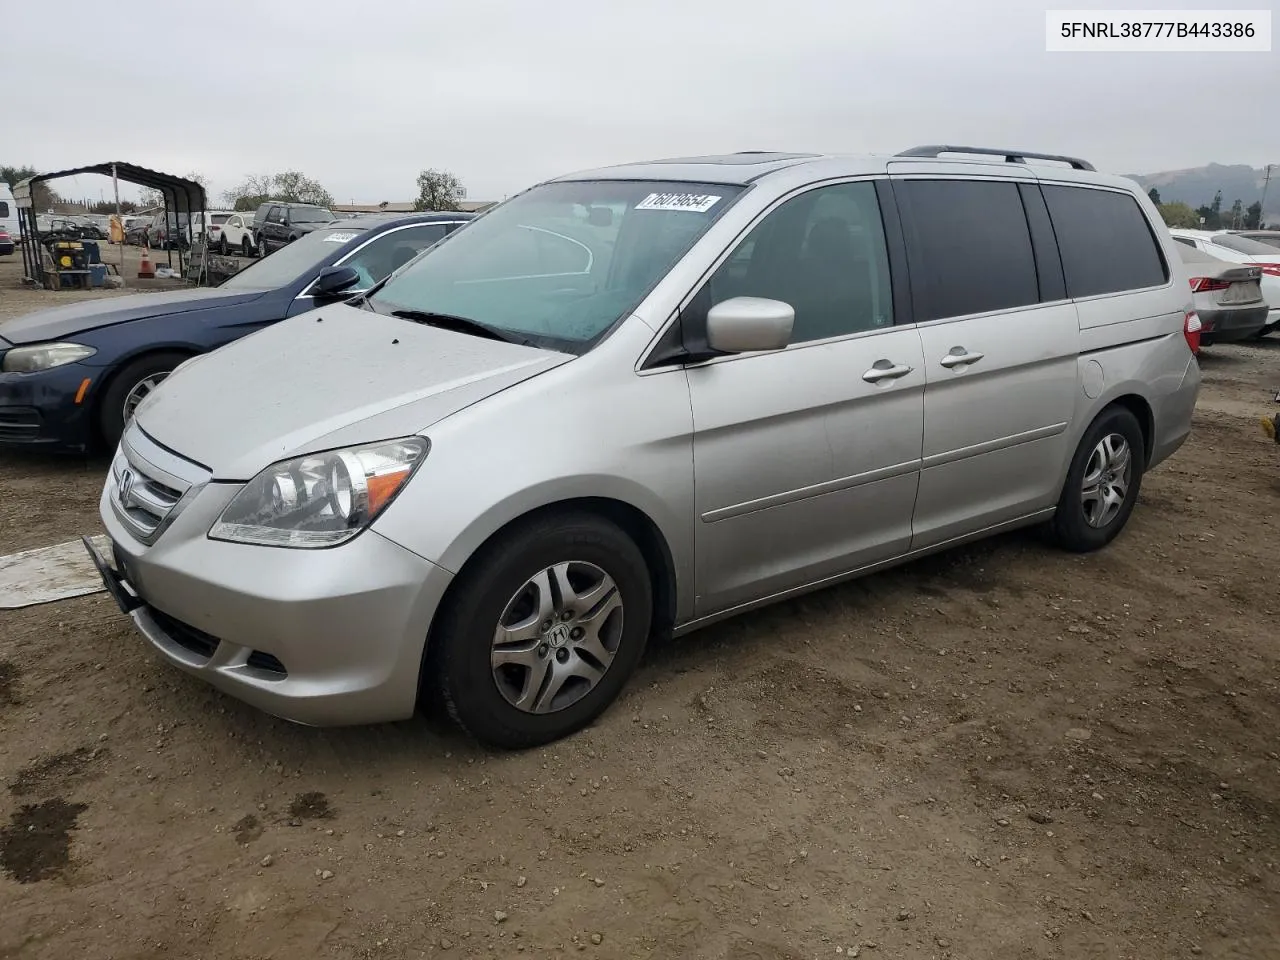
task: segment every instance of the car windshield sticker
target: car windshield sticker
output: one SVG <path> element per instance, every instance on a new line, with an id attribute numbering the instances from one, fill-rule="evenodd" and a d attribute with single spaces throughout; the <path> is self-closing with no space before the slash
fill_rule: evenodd
<path id="1" fill-rule="evenodd" d="M 635 206 L 638 210 L 687 211 L 705 213 L 722 198 L 717 195 L 706 195 L 679 193 L 652 193 Z"/>
<path id="2" fill-rule="evenodd" d="M 328 234 L 324 237 L 325 242 L 344 243 L 357 237 L 359 233 L 347 231 L 336 231 Z"/>

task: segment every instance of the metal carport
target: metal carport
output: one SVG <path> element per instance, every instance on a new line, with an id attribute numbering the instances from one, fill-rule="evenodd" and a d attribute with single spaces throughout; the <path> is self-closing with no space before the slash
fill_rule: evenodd
<path id="1" fill-rule="evenodd" d="M 39 183 L 84 173 L 105 175 L 123 181 L 158 190 L 164 199 L 167 223 L 169 214 L 187 214 L 189 222 L 193 213 L 205 214 L 207 200 L 205 188 L 198 182 L 149 169 L 135 164 L 116 161 L 85 166 L 42 174 L 22 180 L 12 188 L 18 210 L 24 266 L 27 275 L 42 287 L 46 281 L 35 209 L 33 205 L 33 185 Z M 180 243 L 178 253 L 179 270 L 185 278 L 187 271 Z M 117 216 L 119 212 L 118 184 L 116 191 Z M 168 261 L 172 266 L 172 251 L 168 251 Z"/>

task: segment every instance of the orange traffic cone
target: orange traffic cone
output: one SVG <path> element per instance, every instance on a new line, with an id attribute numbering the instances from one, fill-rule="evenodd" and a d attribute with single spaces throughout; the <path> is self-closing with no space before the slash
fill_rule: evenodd
<path id="1" fill-rule="evenodd" d="M 149 253 L 149 245 L 144 245 L 137 274 L 138 278 L 155 278 L 155 269 L 150 260 Z"/>

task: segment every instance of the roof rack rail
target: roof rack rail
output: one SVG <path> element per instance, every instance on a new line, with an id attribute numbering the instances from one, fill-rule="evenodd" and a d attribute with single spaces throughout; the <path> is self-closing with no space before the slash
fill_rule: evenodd
<path id="1" fill-rule="evenodd" d="M 1087 171 L 1097 170 L 1092 164 L 1082 159 L 1059 155 L 1013 150 L 967 146 L 945 145 L 926 145 L 911 148 L 895 155 L 899 157 L 913 157 L 936 158 L 945 153 L 959 153 L 980 155 L 1003 156 L 1006 162 L 1015 163 L 1025 163 L 1029 159 L 1056 161 L 1069 164 L 1073 169 Z"/>

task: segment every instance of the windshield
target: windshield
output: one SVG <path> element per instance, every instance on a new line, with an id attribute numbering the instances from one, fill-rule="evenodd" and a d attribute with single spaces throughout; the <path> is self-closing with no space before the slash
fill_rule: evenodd
<path id="1" fill-rule="evenodd" d="M 1275 248 L 1255 240 L 1232 234 L 1219 234 L 1211 237 L 1211 242 L 1246 255 L 1253 256 L 1264 255 L 1271 256 L 1275 254 Z"/>
<path id="2" fill-rule="evenodd" d="M 646 181 L 572 181 L 539 185 L 475 219 L 394 277 L 370 300 L 370 306 L 383 313 L 403 310 L 465 318 L 514 335 L 574 353 L 585 352 L 616 323 L 628 314 L 742 191 L 738 186 Z"/>
<path id="3" fill-rule="evenodd" d="M 297 223 L 323 223 L 337 219 L 329 210 L 316 207 L 296 207 L 291 211 L 290 216 L 291 221 Z"/>
<path id="4" fill-rule="evenodd" d="M 298 279 L 301 275 L 315 268 L 324 260 L 351 240 L 361 235 L 363 231 L 348 229 L 326 229 L 308 233 L 240 271 L 221 284 L 222 289 L 264 290 L 277 288 Z"/>

